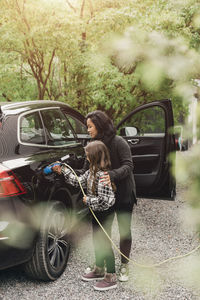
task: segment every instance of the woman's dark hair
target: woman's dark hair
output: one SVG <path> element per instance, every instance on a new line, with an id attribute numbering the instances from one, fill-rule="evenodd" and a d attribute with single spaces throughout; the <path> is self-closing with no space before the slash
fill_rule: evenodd
<path id="1" fill-rule="evenodd" d="M 99 170 L 106 171 L 110 169 L 111 167 L 110 155 L 108 150 L 105 144 L 102 142 L 98 140 L 96 140 L 86 144 L 88 145 L 84 148 L 87 156 L 89 160 L 90 166 L 90 171 L 92 175 L 93 173 L 94 179 L 92 185 L 92 191 L 94 195 L 96 190 L 95 182 L 96 174 Z"/>
<path id="2" fill-rule="evenodd" d="M 97 135 L 96 139 L 100 139 L 104 140 L 104 138 L 114 136 L 116 133 L 112 120 L 108 117 L 106 113 L 100 110 L 96 110 L 91 112 L 86 115 L 86 122 L 87 120 L 87 119 L 91 119 L 91 120 L 94 124 L 98 132 L 98 137 Z"/>

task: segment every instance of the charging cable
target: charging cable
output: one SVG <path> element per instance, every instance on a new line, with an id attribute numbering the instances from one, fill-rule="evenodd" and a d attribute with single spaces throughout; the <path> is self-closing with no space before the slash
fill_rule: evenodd
<path id="1" fill-rule="evenodd" d="M 136 262 L 129 258 L 120 251 L 111 238 L 103 227 L 101 223 L 99 221 L 92 209 L 89 207 L 90 210 L 93 216 L 105 234 L 119 254 L 135 265 L 142 268 L 151 268 L 158 267 L 170 261 L 178 259 L 183 258 L 190 255 L 200 249 L 200 245 L 199 244 L 196 248 L 189 252 L 183 255 L 181 255 L 169 258 L 161 262 L 150 265 L 144 265 Z M 86 195 L 80 182 L 78 176 L 71 166 L 65 163 L 61 163 L 63 164 L 72 171 L 76 178 L 80 186 L 83 196 L 87 196 Z"/>

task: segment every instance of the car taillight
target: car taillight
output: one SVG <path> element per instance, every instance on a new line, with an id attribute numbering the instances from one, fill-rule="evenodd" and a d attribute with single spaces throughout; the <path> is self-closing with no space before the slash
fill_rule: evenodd
<path id="1" fill-rule="evenodd" d="M 0 166 L 0 197 L 5 197 L 18 195 L 26 193 L 26 191 L 22 184 L 21 184 L 19 180 L 14 173 L 10 170 L 5 169 L 5 168 Z"/>

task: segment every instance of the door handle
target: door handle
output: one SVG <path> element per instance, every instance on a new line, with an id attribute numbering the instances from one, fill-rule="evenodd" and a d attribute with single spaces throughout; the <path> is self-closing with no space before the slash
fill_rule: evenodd
<path id="1" fill-rule="evenodd" d="M 140 140 L 138 139 L 129 139 L 128 142 L 133 145 L 134 145 L 138 144 Z"/>

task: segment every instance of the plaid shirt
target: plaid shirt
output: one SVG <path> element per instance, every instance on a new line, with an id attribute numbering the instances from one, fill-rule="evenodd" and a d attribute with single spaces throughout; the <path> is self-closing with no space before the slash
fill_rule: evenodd
<path id="1" fill-rule="evenodd" d="M 88 169 L 84 174 L 78 177 L 79 180 L 82 186 L 82 187 L 87 189 L 86 201 L 86 205 L 88 205 L 92 210 L 97 211 L 102 211 L 107 210 L 112 206 L 114 205 L 115 201 L 115 194 L 111 186 L 107 185 L 104 185 L 104 183 L 100 181 L 100 177 L 104 175 L 104 171 L 98 171 L 96 174 L 95 182 L 96 188 L 96 195 L 93 194 L 92 190 L 92 186 L 94 178 L 94 177 Z M 79 187 L 79 183 L 76 177 L 72 172 L 71 170 L 63 166 L 62 169 L 62 173 L 64 176 L 66 181 L 72 185 L 76 187 Z"/>

